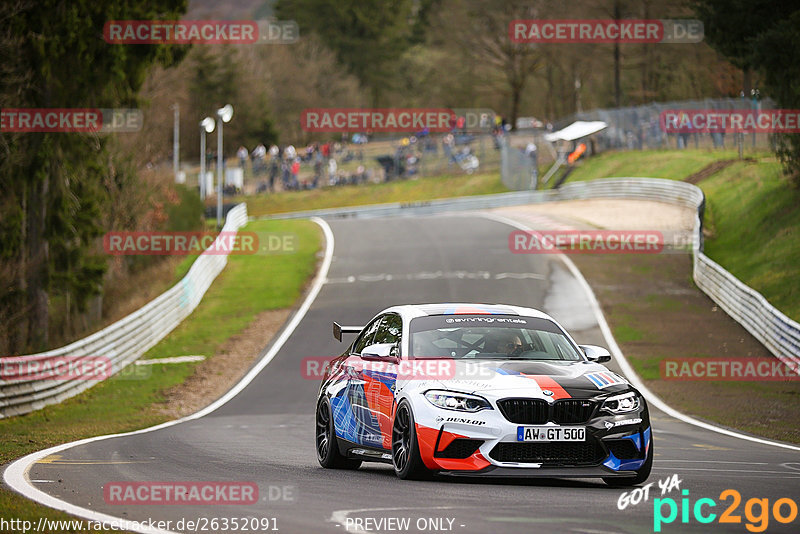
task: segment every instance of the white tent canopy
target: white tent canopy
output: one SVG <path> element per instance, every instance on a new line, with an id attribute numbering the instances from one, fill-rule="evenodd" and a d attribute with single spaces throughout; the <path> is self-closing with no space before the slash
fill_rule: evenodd
<path id="1" fill-rule="evenodd" d="M 561 140 L 566 141 L 571 141 L 579 139 L 595 133 L 607 128 L 608 125 L 602 121 L 576 121 L 565 128 L 556 132 L 550 133 L 545 135 L 545 140 L 549 142 L 557 141 Z"/>

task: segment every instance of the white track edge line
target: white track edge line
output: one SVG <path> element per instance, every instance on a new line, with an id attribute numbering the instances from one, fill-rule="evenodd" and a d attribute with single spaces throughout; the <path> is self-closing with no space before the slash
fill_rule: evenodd
<path id="1" fill-rule="evenodd" d="M 258 363 L 232 388 L 224 395 L 205 408 L 188 416 L 136 431 L 88 438 L 56 446 L 27 455 L 13 462 L 4 470 L 3 477 L 5 483 L 15 491 L 36 502 L 54 509 L 66 512 L 89 521 L 121 525 L 135 522 L 136 520 L 117 517 L 74 505 L 45 493 L 31 484 L 28 478 L 28 471 L 33 464 L 47 456 L 77 446 L 107 439 L 151 432 L 205 416 L 216 410 L 228 402 L 244 389 L 274 357 L 292 334 L 311 306 L 325 282 L 332 260 L 334 248 L 334 237 L 329 225 L 322 219 L 315 217 L 310 219 L 321 228 L 325 237 L 325 253 L 321 266 L 305 299 L 286 327 Z M 145 534 L 177 534 L 173 532 L 143 526 L 137 529 L 126 528 L 125 530 Z"/>
<path id="2" fill-rule="evenodd" d="M 625 357 L 614 338 L 597 299 L 592 289 L 582 274 L 569 257 L 562 253 L 556 254 L 564 263 L 570 272 L 578 281 L 586 293 L 600 329 L 612 353 L 628 379 L 647 399 L 651 404 L 672 417 L 684 422 L 704 429 L 747 441 L 793 450 L 800 451 L 800 447 L 743 434 L 707 423 L 686 415 L 670 407 L 646 387 Z M 532 231 L 534 230 L 523 223 L 507 217 L 493 213 L 480 213 L 476 215 L 509 225 L 525 231 Z"/>

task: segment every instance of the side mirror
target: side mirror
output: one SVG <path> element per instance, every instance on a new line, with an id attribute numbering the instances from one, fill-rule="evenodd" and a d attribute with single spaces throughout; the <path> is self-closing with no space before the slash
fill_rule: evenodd
<path id="1" fill-rule="evenodd" d="M 397 343 L 381 343 L 368 346 L 363 349 L 360 357 L 365 360 L 378 361 L 391 360 L 398 361 L 398 347 Z"/>
<path id="2" fill-rule="evenodd" d="M 612 360 L 610 352 L 606 349 L 602 347 L 591 345 L 579 345 L 588 359 L 593 362 L 598 363 L 604 363 Z"/>

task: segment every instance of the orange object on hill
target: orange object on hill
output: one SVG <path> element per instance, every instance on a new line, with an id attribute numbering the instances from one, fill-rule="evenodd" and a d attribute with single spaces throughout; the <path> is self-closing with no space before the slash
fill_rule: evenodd
<path id="1" fill-rule="evenodd" d="M 568 163 L 571 164 L 573 163 L 585 153 L 587 148 L 585 143 L 581 143 L 577 146 L 576 150 L 569 154 L 568 159 Z"/>

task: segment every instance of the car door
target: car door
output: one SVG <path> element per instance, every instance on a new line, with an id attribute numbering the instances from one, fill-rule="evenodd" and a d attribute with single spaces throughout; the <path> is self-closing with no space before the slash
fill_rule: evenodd
<path id="1" fill-rule="evenodd" d="M 378 421 L 372 414 L 366 399 L 365 389 L 371 381 L 370 377 L 364 375 L 364 362 L 360 356 L 361 351 L 372 343 L 375 333 L 380 323 L 381 317 L 377 317 L 365 327 L 351 346 L 343 365 L 345 380 L 343 387 L 334 394 L 331 399 L 334 420 L 337 436 L 353 443 L 374 447 L 382 447 L 383 439 Z"/>
<path id="2" fill-rule="evenodd" d="M 365 396 L 372 415 L 372 419 L 377 421 L 382 439 L 382 448 L 391 450 L 392 418 L 395 405 L 395 391 L 397 376 L 397 363 L 389 358 L 383 361 L 373 361 L 367 362 L 364 374 L 369 376 L 370 380 L 365 384 Z M 396 313 L 388 313 L 383 316 L 372 341 L 372 345 L 382 345 L 391 344 L 395 345 L 393 355 L 399 358 L 402 335 L 402 317 Z"/>

